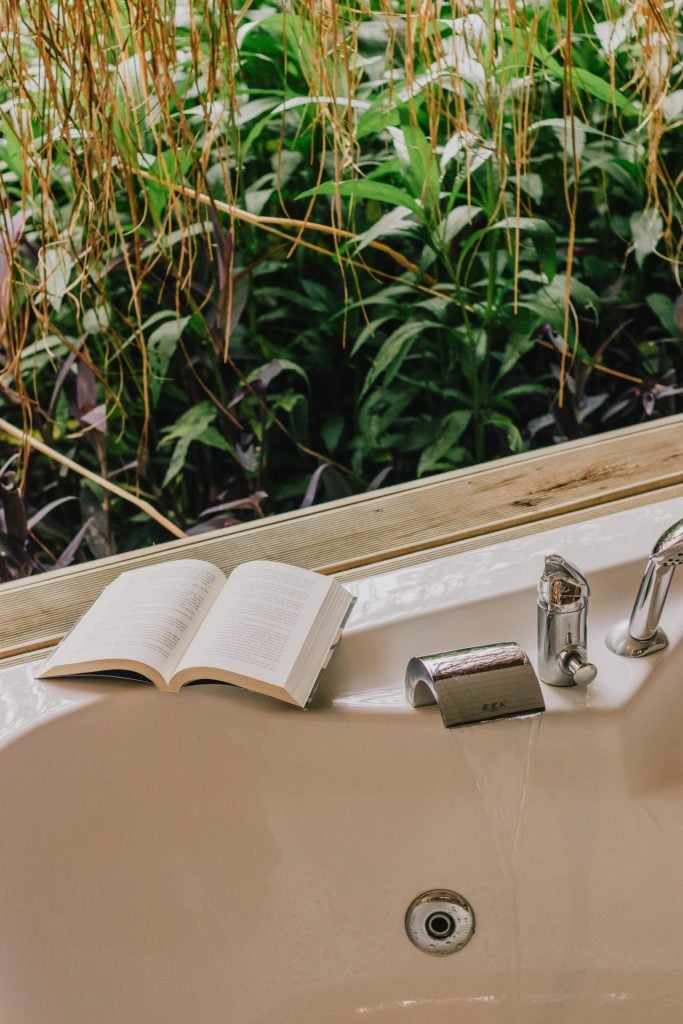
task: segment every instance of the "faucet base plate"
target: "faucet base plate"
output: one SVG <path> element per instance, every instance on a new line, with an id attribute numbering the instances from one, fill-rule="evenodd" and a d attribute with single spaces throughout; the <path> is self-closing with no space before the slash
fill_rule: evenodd
<path id="1" fill-rule="evenodd" d="M 628 629 L 629 621 L 625 620 L 616 625 L 608 634 L 605 640 L 607 647 L 614 653 L 621 656 L 635 658 L 646 656 L 668 647 L 668 639 L 664 630 L 658 627 L 654 634 L 649 639 L 638 639 L 631 636 Z"/>

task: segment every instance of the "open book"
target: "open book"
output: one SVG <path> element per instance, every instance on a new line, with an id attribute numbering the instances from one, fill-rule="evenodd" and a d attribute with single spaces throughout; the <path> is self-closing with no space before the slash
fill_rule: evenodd
<path id="1" fill-rule="evenodd" d="M 164 692 L 178 692 L 184 684 L 201 680 L 231 683 L 305 707 L 339 638 L 354 597 L 334 579 L 308 570 L 271 561 L 252 561 L 236 567 L 227 580 L 221 570 L 204 561 L 185 559 L 124 572 L 108 586 L 36 674 L 41 679 L 79 674 L 134 673 L 143 676 Z"/>

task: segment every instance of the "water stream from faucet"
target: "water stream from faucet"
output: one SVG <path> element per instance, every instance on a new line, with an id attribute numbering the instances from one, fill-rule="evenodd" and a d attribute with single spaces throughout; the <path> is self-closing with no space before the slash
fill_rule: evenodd
<path id="1" fill-rule="evenodd" d="M 542 715 L 535 714 L 482 724 L 482 727 L 453 729 L 454 734 L 475 781 L 491 831 L 498 863 L 503 876 L 508 905 L 505 909 L 507 962 L 509 1009 L 508 1021 L 512 1024 L 525 1024 L 521 1012 L 521 944 L 517 861 L 529 800 L 531 775 Z"/>

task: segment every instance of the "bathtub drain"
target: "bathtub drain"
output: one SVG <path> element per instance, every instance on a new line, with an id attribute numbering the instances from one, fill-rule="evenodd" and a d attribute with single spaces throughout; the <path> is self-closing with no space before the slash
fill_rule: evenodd
<path id="1" fill-rule="evenodd" d="M 470 939 L 474 931 L 475 923 L 474 913 L 468 901 L 459 894 L 449 890 L 438 889 L 426 892 L 417 897 L 410 905 L 405 915 L 405 925 L 408 936 L 413 944 L 425 952 L 435 955 L 446 955 L 462 949 Z"/>
<path id="2" fill-rule="evenodd" d="M 425 922 L 425 929 L 431 938 L 443 940 L 450 937 L 456 929 L 456 924 L 455 920 L 450 914 L 438 911 L 429 916 Z"/>

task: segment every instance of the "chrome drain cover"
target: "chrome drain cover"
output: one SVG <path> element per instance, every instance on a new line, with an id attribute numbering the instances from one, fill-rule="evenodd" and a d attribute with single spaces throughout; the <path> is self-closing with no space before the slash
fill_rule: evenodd
<path id="1" fill-rule="evenodd" d="M 442 889 L 434 889 L 426 892 L 417 897 L 409 906 L 405 918 L 405 925 L 407 934 L 413 944 L 424 952 L 439 956 L 451 954 L 463 948 L 469 941 L 475 931 L 475 917 L 471 906 L 464 897 L 453 891 Z"/>

